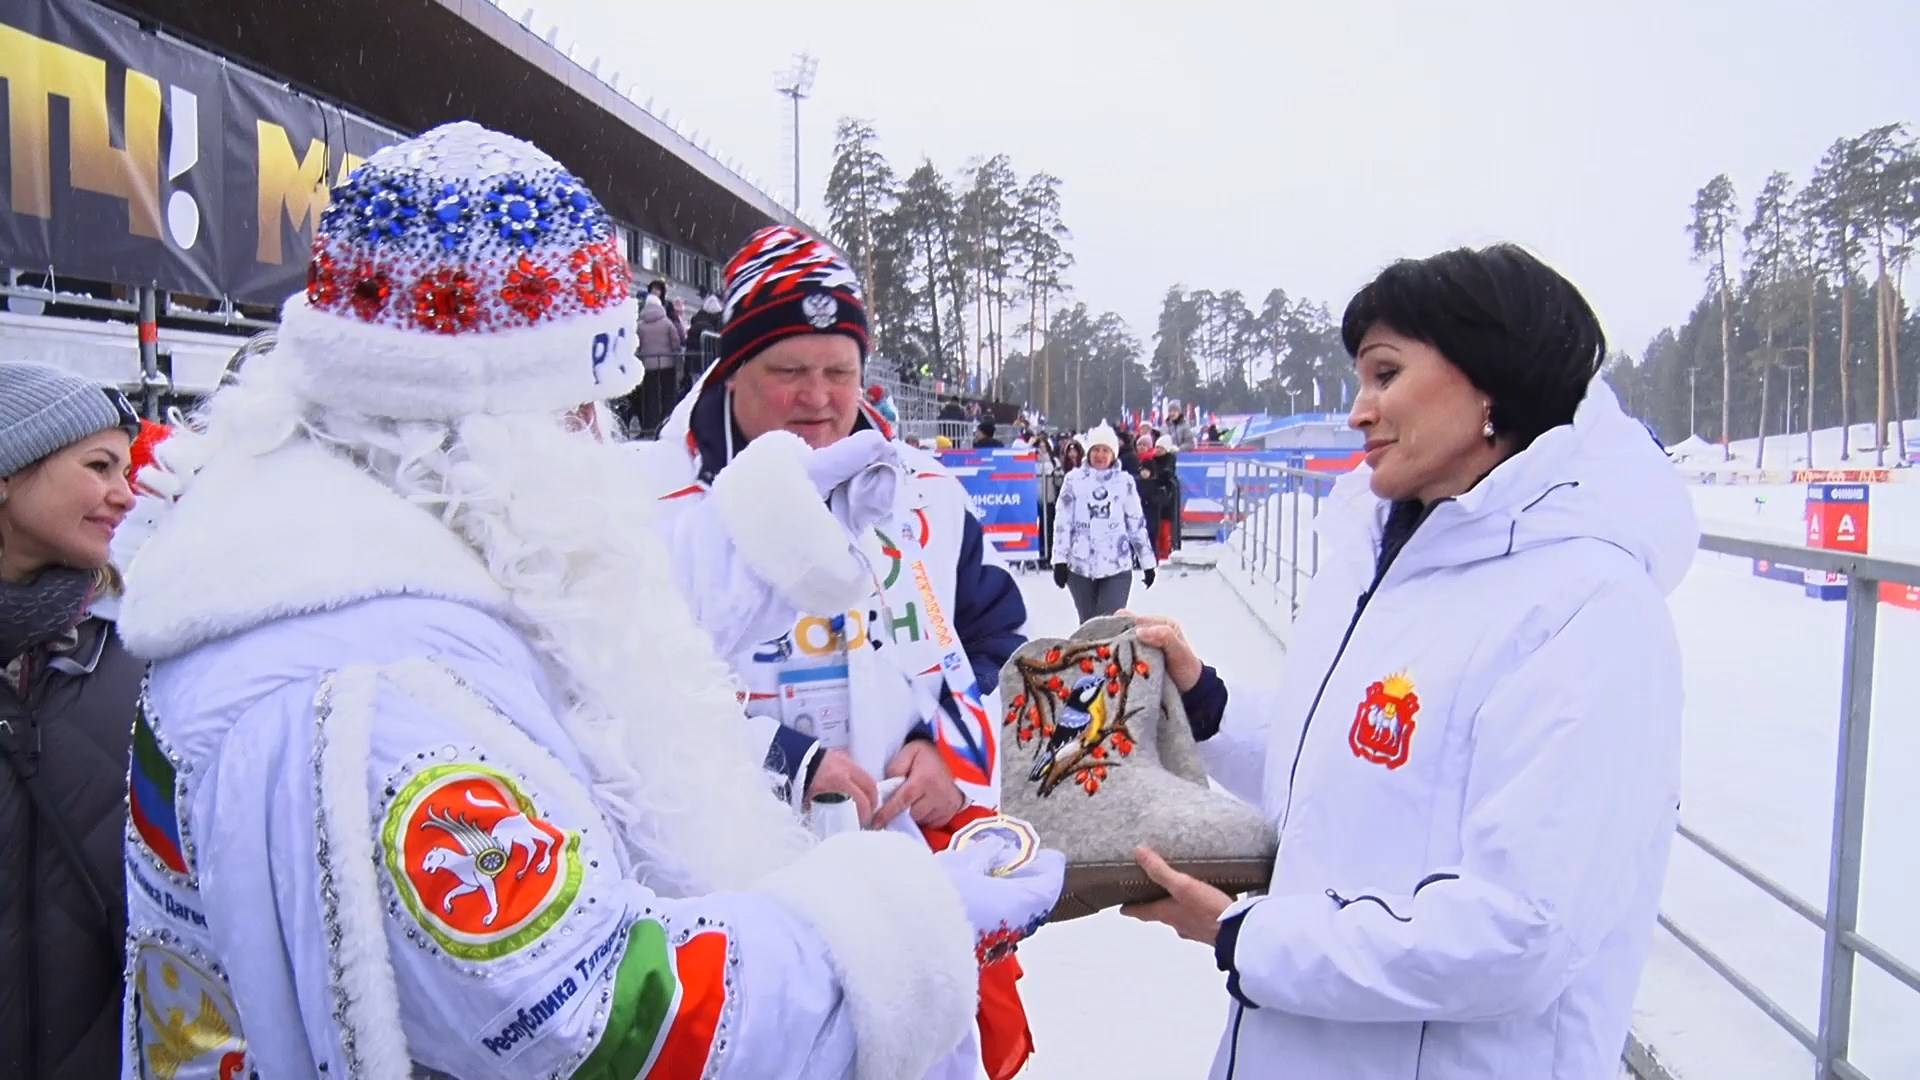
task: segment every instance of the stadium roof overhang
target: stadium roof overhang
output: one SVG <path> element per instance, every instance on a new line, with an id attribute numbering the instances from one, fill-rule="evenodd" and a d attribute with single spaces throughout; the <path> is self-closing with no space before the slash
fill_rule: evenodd
<path id="1" fill-rule="evenodd" d="M 400 130 L 413 133 L 450 120 L 468 119 L 536 143 L 588 183 L 614 217 L 685 250 L 722 260 L 754 229 L 773 222 L 799 223 L 790 212 L 486 0 L 338 0 L 293 4 L 210 4 L 200 0 L 111 0 L 111 5 L 149 24 Z"/>

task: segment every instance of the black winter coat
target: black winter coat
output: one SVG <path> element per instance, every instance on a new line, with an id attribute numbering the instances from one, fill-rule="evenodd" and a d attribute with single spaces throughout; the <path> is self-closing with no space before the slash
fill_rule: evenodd
<path id="1" fill-rule="evenodd" d="M 685 336 L 685 347 L 691 351 L 698 351 L 701 346 L 702 335 L 707 332 L 719 334 L 723 328 L 719 314 L 711 314 L 702 309 L 690 317 Z"/>
<path id="2" fill-rule="evenodd" d="M 1142 464 L 1142 476 L 1139 482 L 1140 495 L 1143 503 L 1157 518 L 1170 518 L 1176 508 L 1178 482 L 1175 456 L 1162 452 Z"/>
<path id="3" fill-rule="evenodd" d="M 94 618 L 79 625 L 77 646 L 51 663 L 39 661 L 23 701 L 10 680 L 0 678 L 0 740 L 7 751 L 0 767 L 0 983 L 0 1077 L 40 1080 L 97 1080 L 119 1076 L 126 911 L 123 844 L 130 737 L 144 665 L 125 651 L 107 620 Z M 31 775 L 46 805 L 37 805 L 22 775 Z"/>

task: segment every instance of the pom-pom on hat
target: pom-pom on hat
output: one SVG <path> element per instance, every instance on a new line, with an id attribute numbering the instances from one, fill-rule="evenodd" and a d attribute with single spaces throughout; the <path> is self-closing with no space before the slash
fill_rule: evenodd
<path id="1" fill-rule="evenodd" d="M 770 226 L 757 231 L 727 265 L 720 361 L 709 376 L 709 382 L 727 377 L 760 352 L 783 338 L 806 333 L 838 333 L 856 340 L 864 361 L 868 345 L 867 318 L 858 280 L 850 266 L 833 248 L 816 238 L 789 226 Z"/>
<path id="2" fill-rule="evenodd" d="M 155 451 L 172 433 L 172 429 L 156 422 L 140 420 L 138 431 L 131 444 L 129 459 L 129 476 L 136 493 L 140 492 L 141 474 L 155 462 Z"/>
<path id="3" fill-rule="evenodd" d="M 1081 441 L 1085 450 L 1090 451 L 1097 447 L 1103 446 L 1117 454 L 1119 450 L 1119 442 L 1118 435 L 1111 426 L 1103 422 L 1086 432 Z"/>
<path id="4" fill-rule="evenodd" d="M 335 190 L 316 231 L 306 289 L 285 304 L 273 363 L 286 366 L 302 396 L 320 404 L 393 420 L 451 420 L 478 413 L 557 412 L 627 394 L 641 377 L 630 336 L 637 317 L 629 270 L 606 212 L 580 181 L 532 144 L 461 121 L 378 151 Z"/>

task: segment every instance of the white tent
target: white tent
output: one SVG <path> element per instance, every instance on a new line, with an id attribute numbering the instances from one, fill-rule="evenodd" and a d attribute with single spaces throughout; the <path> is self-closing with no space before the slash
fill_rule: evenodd
<path id="1" fill-rule="evenodd" d="M 1716 461 L 1724 459 L 1724 452 L 1720 447 L 1701 438 L 1695 433 L 1680 442 L 1668 447 L 1666 452 L 1676 461 L 1698 460 L 1710 458 Z"/>

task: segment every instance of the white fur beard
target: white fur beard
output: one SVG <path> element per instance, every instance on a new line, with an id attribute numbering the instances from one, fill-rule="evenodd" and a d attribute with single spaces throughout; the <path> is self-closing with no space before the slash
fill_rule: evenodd
<path id="1" fill-rule="evenodd" d="M 570 707 L 560 720 L 582 749 L 604 811 L 622 827 L 646 883 L 669 895 L 748 886 L 807 851 L 811 840 L 788 809 L 771 794 L 764 766 L 766 747 L 753 745 L 733 689 L 731 674 L 693 618 L 667 566 L 670 554 L 656 532 L 649 503 L 633 496 L 631 452 L 563 429 L 554 417 L 481 416 L 462 421 L 445 486 L 451 525 L 479 550 L 524 617 L 524 627 Z"/>
<path id="2" fill-rule="evenodd" d="M 623 835 L 636 872 L 653 889 L 670 896 L 750 886 L 809 850 L 813 842 L 790 809 L 771 793 L 762 746 L 754 746 L 733 689 L 733 679 L 679 593 L 648 503 L 634 492 L 632 451 L 566 428 L 562 417 L 543 414 L 480 415 L 456 423 L 396 422 L 334 412 L 312 414 L 266 363 L 214 398 L 198 432 L 181 432 L 160 447 L 159 493 L 175 498 L 191 486 L 192 473 L 217 453 L 266 453 L 301 433 L 356 461 L 400 497 L 427 509 L 470 544 L 511 597 L 517 624 L 543 661 L 564 709 L 558 720 L 578 745 L 603 812 Z"/>

